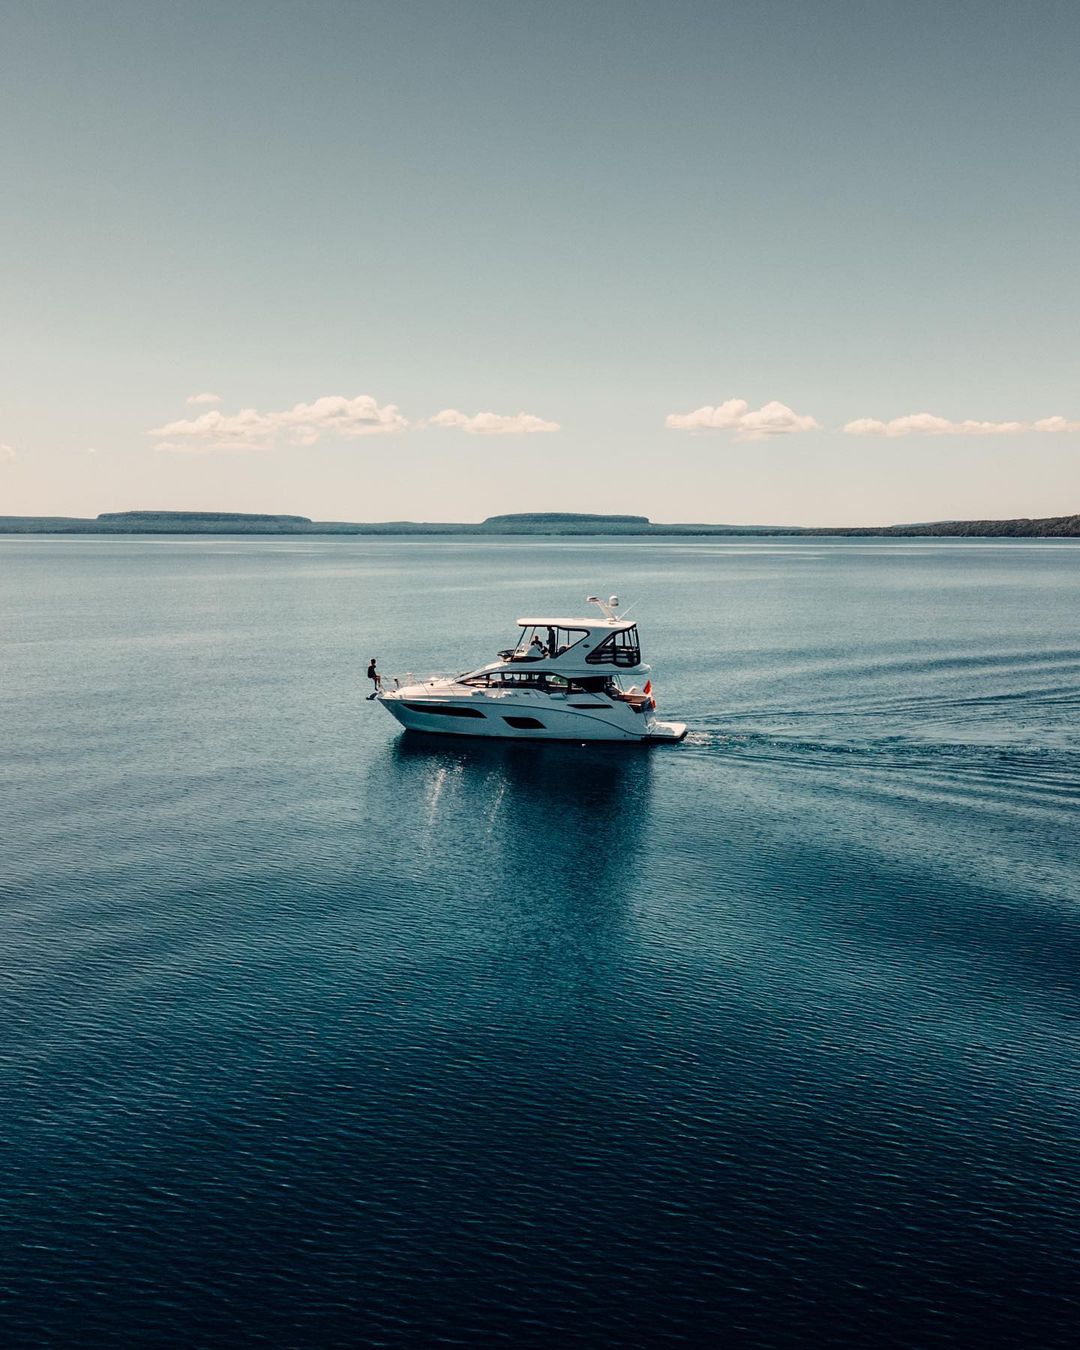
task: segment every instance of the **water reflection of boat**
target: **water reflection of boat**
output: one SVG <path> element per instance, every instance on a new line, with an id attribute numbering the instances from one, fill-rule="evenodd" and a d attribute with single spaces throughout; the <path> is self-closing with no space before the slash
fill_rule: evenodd
<path id="1" fill-rule="evenodd" d="M 649 667 L 642 663 L 637 625 L 617 616 L 617 596 L 606 602 L 589 597 L 602 610 L 603 618 L 520 617 L 518 640 L 493 662 L 455 677 L 434 677 L 418 684 L 409 677 L 378 694 L 379 701 L 408 730 L 462 736 L 507 739 L 644 742 L 679 741 L 687 734 L 685 724 L 658 721 Z"/>
<path id="2" fill-rule="evenodd" d="M 625 898 L 650 815 L 653 757 L 645 747 L 636 753 L 610 743 L 573 744 L 471 739 L 416 733 L 392 739 L 377 790 L 414 802 L 414 860 L 438 854 L 452 871 L 459 856 L 486 857 L 491 875 L 505 878 L 512 893 L 524 885 L 532 911 L 543 895 L 545 907 L 589 897 L 591 907 L 606 908 L 613 897 Z M 544 878 L 534 891 L 533 879 Z"/>

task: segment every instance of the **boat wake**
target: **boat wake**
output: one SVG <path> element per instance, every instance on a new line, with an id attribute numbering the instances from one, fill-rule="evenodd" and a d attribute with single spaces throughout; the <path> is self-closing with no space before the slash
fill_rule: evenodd
<path id="1" fill-rule="evenodd" d="M 945 801 L 976 803 L 1009 811 L 1022 807 L 1074 812 L 1080 806 L 1080 749 L 1071 746 L 997 742 L 988 740 L 938 739 L 898 734 L 876 737 L 836 733 L 807 736 L 789 730 L 757 729 L 735 724 L 712 727 L 699 725 L 688 733 L 682 752 L 686 754 L 815 776 L 820 787 L 849 791 L 870 786 Z"/>

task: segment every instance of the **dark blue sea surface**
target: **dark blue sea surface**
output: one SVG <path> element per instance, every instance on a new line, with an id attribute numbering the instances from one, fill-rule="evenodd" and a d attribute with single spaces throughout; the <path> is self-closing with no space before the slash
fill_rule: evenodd
<path id="1" fill-rule="evenodd" d="M 363 1346 L 1062 1346 L 1076 1344 L 1080 1237 L 1080 546 L 1066 541 L 110 539 L 0 538 L 3 641 L 0 675 L 0 1336 L 8 1345 Z M 507 645 L 518 613 L 584 611 L 584 594 L 616 592 L 634 608 L 663 715 L 691 724 L 682 746 L 624 747 L 412 739 L 367 695 L 366 658 L 391 671 L 465 670 Z"/>

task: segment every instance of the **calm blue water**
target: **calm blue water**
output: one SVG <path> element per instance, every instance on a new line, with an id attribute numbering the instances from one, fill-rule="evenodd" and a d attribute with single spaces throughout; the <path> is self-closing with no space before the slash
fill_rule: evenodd
<path id="1" fill-rule="evenodd" d="M 732 1346 L 1070 1345 L 1077 1325 L 1080 1153 L 1077 1071 L 1080 933 L 1080 546 L 1063 541 L 414 541 L 1 539 L 0 871 L 0 1324 L 13 1344 Z M 366 694 L 366 657 L 390 671 L 464 669 L 505 646 L 520 611 L 577 611 L 586 592 L 618 591 L 640 624 L 662 711 L 693 726 L 683 746 L 642 748 L 411 741 Z"/>

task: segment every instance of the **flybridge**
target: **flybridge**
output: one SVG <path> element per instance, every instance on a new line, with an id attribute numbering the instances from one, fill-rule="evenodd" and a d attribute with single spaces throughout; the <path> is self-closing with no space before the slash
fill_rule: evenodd
<path id="1" fill-rule="evenodd" d="M 499 653 L 504 662 L 559 662 L 559 667 L 610 664 L 629 668 L 640 665 L 641 655 L 636 625 L 617 618 L 618 596 L 612 595 L 605 601 L 591 594 L 586 600 L 600 608 L 605 617 L 601 622 L 591 618 L 561 618 L 523 617 L 517 620 L 521 636 L 515 647 Z"/>

